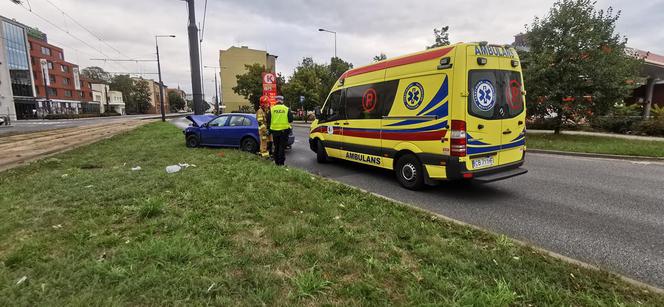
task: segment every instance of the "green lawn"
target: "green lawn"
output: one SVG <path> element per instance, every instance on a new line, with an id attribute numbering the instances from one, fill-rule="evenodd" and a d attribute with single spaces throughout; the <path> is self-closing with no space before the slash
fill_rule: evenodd
<path id="1" fill-rule="evenodd" d="M 664 142 L 622 139 L 620 138 L 604 137 L 573 135 L 561 135 L 532 133 L 527 135 L 527 139 L 526 143 L 528 148 L 537 149 L 593 153 L 620 155 L 646 156 L 653 157 L 664 157 Z"/>
<path id="2" fill-rule="evenodd" d="M 583 269 L 517 245 L 508 239 L 446 222 L 426 214 L 294 169 L 278 168 L 251 155 L 232 150 L 185 148 L 181 131 L 165 123 L 154 123 L 114 138 L 0 174 L 0 306 L 27 305 L 181 305 L 202 304 L 225 305 L 442 305 L 446 306 L 569 305 L 664 305 L 664 297 L 625 284 L 611 274 Z M 173 174 L 166 174 L 165 166 L 180 162 L 197 165 Z M 129 170 L 138 164 L 140 171 Z"/>

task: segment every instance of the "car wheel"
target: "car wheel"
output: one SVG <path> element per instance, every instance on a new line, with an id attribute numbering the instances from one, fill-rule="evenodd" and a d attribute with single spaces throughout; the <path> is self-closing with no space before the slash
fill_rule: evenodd
<path id="1" fill-rule="evenodd" d="M 322 141 L 318 140 L 317 143 L 317 148 L 316 152 L 317 162 L 320 163 L 326 163 L 330 161 L 330 159 L 326 152 L 325 148 L 323 145 Z"/>
<path id="2" fill-rule="evenodd" d="M 419 161 L 413 154 L 408 154 L 403 156 L 398 159 L 396 164 L 395 171 L 397 179 L 401 185 L 408 189 L 415 190 L 421 190 L 424 186 L 424 174 L 421 163 Z"/>
<path id="3" fill-rule="evenodd" d="M 247 138 L 242 139 L 240 147 L 241 150 L 247 152 L 254 153 L 257 151 L 258 147 L 257 141 L 250 137 L 245 137 Z"/>
<path id="4" fill-rule="evenodd" d="M 190 148 L 194 148 L 199 146 L 200 145 L 200 141 L 198 137 L 195 135 L 191 134 L 186 137 L 186 146 Z"/>

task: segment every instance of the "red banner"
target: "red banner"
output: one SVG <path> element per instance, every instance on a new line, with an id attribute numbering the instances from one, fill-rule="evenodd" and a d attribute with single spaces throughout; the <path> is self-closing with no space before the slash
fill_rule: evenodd
<path id="1" fill-rule="evenodd" d="M 270 100 L 270 105 L 275 105 L 276 103 L 277 89 L 277 81 L 276 83 L 277 78 L 275 74 L 270 72 L 263 72 L 262 74 L 263 90 L 263 95 L 268 96 Z"/>

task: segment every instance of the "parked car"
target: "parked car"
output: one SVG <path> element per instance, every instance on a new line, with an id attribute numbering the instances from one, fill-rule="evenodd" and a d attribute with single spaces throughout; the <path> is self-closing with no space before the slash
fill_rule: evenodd
<path id="1" fill-rule="evenodd" d="M 187 147 L 210 146 L 234 147 L 249 152 L 257 152 L 259 145 L 258 123 L 254 114 L 234 113 L 219 115 L 192 115 L 185 117 L 192 122 L 183 132 L 185 137 Z M 291 132 L 288 142 L 288 147 L 294 143 L 294 136 Z"/>

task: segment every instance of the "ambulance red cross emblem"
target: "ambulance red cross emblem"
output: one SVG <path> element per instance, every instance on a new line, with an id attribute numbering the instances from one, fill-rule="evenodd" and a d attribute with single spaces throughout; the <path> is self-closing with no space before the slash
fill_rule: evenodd
<path id="1" fill-rule="evenodd" d="M 362 99 L 362 106 L 364 111 L 367 112 L 371 112 L 375 109 L 377 102 L 377 95 L 376 91 L 372 88 L 368 88 L 364 93 Z"/>

